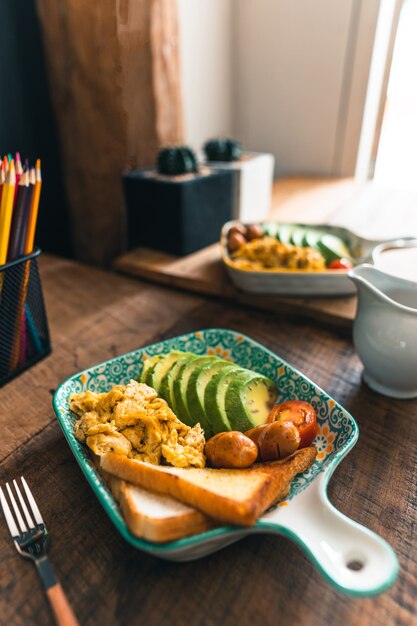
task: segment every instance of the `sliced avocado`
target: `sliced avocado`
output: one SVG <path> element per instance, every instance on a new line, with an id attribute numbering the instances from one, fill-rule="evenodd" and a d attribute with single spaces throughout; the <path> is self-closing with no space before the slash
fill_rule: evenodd
<path id="1" fill-rule="evenodd" d="M 187 362 L 196 355 L 192 353 L 186 352 L 188 353 L 181 353 L 180 357 L 172 363 L 168 370 L 163 377 L 160 385 L 159 392 L 160 397 L 166 400 L 171 409 L 175 412 L 173 405 L 171 401 L 172 394 L 173 382 L 181 365 Z"/>
<path id="2" fill-rule="evenodd" d="M 330 234 L 324 234 L 321 238 L 317 243 L 318 248 L 321 253 L 325 259 L 327 265 L 334 260 L 342 258 L 350 259 L 351 255 L 350 250 L 342 239 L 334 235 Z"/>
<path id="3" fill-rule="evenodd" d="M 206 439 L 214 434 L 210 421 L 205 412 L 204 399 L 205 391 L 208 384 L 218 371 L 230 365 L 230 362 L 224 360 L 216 357 L 211 357 L 211 361 L 203 362 L 196 366 L 190 377 L 188 384 L 186 400 L 187 400 L 187 405 L 191 415 L 197 417 L 201 416 L 201 423 L 204 429 Z"/>
<path id="4" fill-rule="evenodd" d="M 181 420 L 181 417 L 179 413 L 178 403 L 176 402 L 176 398 L 178 395 L 175 390 L 175 386 L 178 385 L 178 381 L 180 377 L 182 372 L 185 368 L 188 363 L 198 358 L 196 354 L 190 353 L 186 353 L 189 356 L 183 357 L 176 362 L 173 367 L 168 373 L 167 378 L 167 382 L 169 389 L 169 401 L 167 400 L 170 407 L 178 418 Z"/>
<path id="5" fill-rule="evenodd" d="M 190 365 L 190 373 L 189 375 L 186 367 L 182 375 L 183 377 L 184 390 L 182 390 L 182 399 L 185 400 L 185 405 L 191 423 L 199 423 L 204 430 L 206 438 L 209 438 L 211 432 L 210 425 L 206 418 L 204 410 L 198 410 L 198 407 L 193 403 L 190 404 L 189 400 L 192 399 L 193 395 L 190 389 L 195 387 L 196 374 L 201 371 L 203 367 L 212 365 L 220 360 L 219 358 L 213 355 L 206 355 L 196 358 Z M 188 382 L 185 382 L 187 378 L 188 376 Z"/>
<path id="6" fill-rule="evenodd" d="M 304 237 L 305 237 L 306 228 L 302 227 L 297 227 L 292 230 L 290 240 L 292 244 L 301 247 L 303 246 Z"/>
<path id="7" fill-rule="evenodd" d="M 198 417 L 194 418 L 190 413 L 188 409 L 186 397 L 188 382 L 193 372 L 193 366 L 198 363 L 201 359 L 205 359 L 206 355 L 202 356 L 194 355 L 195 356 L 181 366 L 173 383 L 173 402 L 175 406 L 175 412 L 178 418 L 184 423 L 190 426 L 194 426 L 199 421 Z"/>
<path id="8" fill-rule="evenodd" d="M 211 426 L 212 431 L 216 434 L 220 432 L 233 430 L 226 413 L 225 406 L 225 398 L 228 387 L 232 380 L 238 375 L 243 372 L 248 372 L 234 363 L 219 370 L 211 379 L 207 385 L 204 395 L 204 406 L 205 414 Z"/>
<path id="9" fill-rule="evenodd" d="M 138 380 L 143 383 L 148 384 L 147 380 L 150 373 L 153 369 L 159 360 L 161 360 L 165 355 L 157 355 L 148 358 L 144 361 L 142 370 Z"/>
<path id="10" fill-rule="evenodd" d="M 173 364 L 180 358 L 185 354 L 179 351 L 172 351 L 167 354 L 160 360 L 156 364 L 152 371 L 148 376 L 150 383 L 147 383 L 152 387 L 159 393 L 161 383 L 165 375 Z"/>
<path id="11" fill-rule="evenodd" d="M 264 225 L 264 233 L 266 236 L 275 237 L 277 236 L 278 228 L 278 224 L 275 222 L 269 222 L 265 224 Z"/>
<path id="12" fill-rule="evenodd" d="M 225 397 L 225 410 L 232 430 L 245 431 L 259 425 L 266 423 L 267 418 L 270 411 L 277 398 L 277 390 L 275 384 L 271 380 L 260 374 L 253 372 L 243 372 L 234 377 L 228 386 Z"/>
<path id="13" fill-rule="evenodd" d="M 279 225 L 278 230 L 276 237 L 281 243 L 286 244 L 290 243 L 291 235 L 291 234 L 294 229 L 294 225 L 288 224 L 283 224 Z"/>
<path id="14" fill-rule="evenodd" d="M 326 233 L 322 230 L 311 228 L 307 228 L 305 232 L 303 243 L 304 246 L 310 247 L 319 251 L 318 243 Z"/>

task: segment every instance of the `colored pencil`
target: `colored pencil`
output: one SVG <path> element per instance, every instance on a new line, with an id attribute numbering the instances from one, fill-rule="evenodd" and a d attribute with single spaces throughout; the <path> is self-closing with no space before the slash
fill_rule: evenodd
<path id="1" fill-rule="evenodd" d="M 0 266 L 6 263 L 9 241 L 14 199 L 15 185 L 16 180 L 13 159 L 10 163 L 9 168 L 3 188 L 0 210 Z"/>
<path id="2" fill-rule="evenodd" d="M 28 197 L 31 191 L 29 179 L 29 172 L 24 172 L 21 176 L 19 181 L 17 194 L 13 209 L 12 222 L 10 232 L 8 253 L 7 260 L 12 261 L 16 259 L 23 254 L 23 247 L 19 244 L 22 240 L 22 233 L 25 228 L 25 224 L 27 220 L 26 209 L 28 205 Z"/>
<path id="3" fill-rule="evenodd" d="M 27 226 L 34 184 L 34 173 L 30 177 L 30 172 L 27 170 L 22 174 L 19 186 L 19 196 L 14 211 L 9 250 L 9 260 L 13 260 L 24 254 L 26 240 Z M 15 315 L 15 322 L 10 357 L 10 368 L 13 372 L 18 366 L 26 361 L 27 343 L 27 316 L 25 312 L 25 305 L 30 274 L 30 262 L 26 261 L 23 267 L 23 273 L 19 290 L 18 298 Z"/>
<path id="4" fill-rule="evenodd" d="M 23 169 L 20 157 L 20 153 L 17 152 L 16 155 L 15 165 L 16 179 L 16 184 L 18 184 L 21 174 L 22 176 L 23 170 Z"/>
<path id="5" fill-rule="evenodd" d="M 25 254 L 29 254 L 33 251 L 36 227 L 39 205 L 40 195 L 42 186 L 41 165 L 40 158 L 36 162 L 35 172 L 36 180 L 35 186 L 33 190 L 31 203 L 28 220 L 26 241 L 24 251 Z"/>
<path id="6" fill-rule="evenodd" d="M 5 181 L 5 172 L 3 162 L 1 162 L 0 167 L 0 207 L 1 205 L 1 199 L 3 190 L 3 186 Z"/>
<path id="7" fill-rule="evenodd" d="M 23 169 L 22 164 L 20 158 L 20 154 L 18 151 L 16 154 L 15 162 L 15 166 L 16 182 L 15 191 L 14 202 L 16 202 L 17 198 L 19 181 L 21 176 L 23 172 Z"/>
<path id="8" fill-rule="evenodd" d="M 0 162 L 0 266 L 33 252 L 42 181 L 40 161 L 36 161 L 36 168 L 30 168 L 28 159 L 25 159 L 23 167 L 20 155 L 17 151 L 15 160 L 8 153 Z M 27 362 L 30 351 L 40 352 L 43 348 L 27 299 L 27 294 L 31 271 L 31 263 L 28 259 L 23 264 L 12 270 L 0 272 L 0 302 L 3 318 L 11 321 L 7 327 L 0 325 L 0 345 L 8 363 L 6 372 L 0 371 L 0 377 L 16 370 Z"/>

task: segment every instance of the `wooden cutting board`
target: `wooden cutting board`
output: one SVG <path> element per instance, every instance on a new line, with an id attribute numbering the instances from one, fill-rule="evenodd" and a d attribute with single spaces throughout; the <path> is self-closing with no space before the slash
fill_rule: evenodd
<path id="1" fill-rule="evenodd" d="M 136 249 L 117 259 L 114 265 L 117 270 L 130 275 L 146 279 L 158 283 L 197 293 L 228 299 L 253 308 L 274 312 L 302 315 L 310 318 L 344 327 L 350 327 L 355 314 L 356 304 L 356 297 L 336 298 L 287 298 L 276 296 L 262 296 L 244 293 L 237 290 L 229 279 L 221 262 L 219 245 L 215 244 L 188 256 L 179 258 L 165 253 L 143 248 Z"/>
<path id="2" fill-rule="evenodd" d="M 415 209 L 417 202 L 417 192 L 405 195 L 397 191 L 388 192 L 369 183 L 365 185 L 358 185 L 351 179 L 326 179 L 294 177 L 276 181 L 274 186 L 270 219 L 292 222 L 309 223 L 327 223 L 344 226 L 365 237 L 372 239 L 381 239 L 404 235 L 417 234 L 417 216 Z M 334 298 L 293 298 L 247 294 L 237 290 L 230 281 L 221 262 L 219 245 L 215 244 L 193 254 L 179 258 L 162 252 L 141 248 L 129 252 L 117 259 L 114 266 L 118 271 L 154 282 L 197 293 L 231 300 L 246 306 L 267 311 L 298 315 L 341 327 L 350 328 L 356 311 L 356 297 Z"/>

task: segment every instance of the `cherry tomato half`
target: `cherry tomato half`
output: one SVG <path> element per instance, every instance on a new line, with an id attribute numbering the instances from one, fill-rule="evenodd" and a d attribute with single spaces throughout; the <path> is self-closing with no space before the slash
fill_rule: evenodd
<path id="1" fill-rule="evenodd" d="M 299 448 L 303 448 L 309 446 L 317 435 L 317 421 L 315 409 L 311 404 L 300 400 L 290 400 L 274 406 L 268 416 L 267 422 L 270 423 L 276 421 L 291 421 L 297 428 L 300 435 L 300 443 Z"/>
<path id="2" fill-rule="evenodd" d="M 351 262 L 348 259 L 342 258 L 338 259 L 336 259 L 331 262 L 328 267 L 328 269 L 332 269 L 336 270 L 341 269 L 348 270 L 352 268 L 353 266 Z"/>

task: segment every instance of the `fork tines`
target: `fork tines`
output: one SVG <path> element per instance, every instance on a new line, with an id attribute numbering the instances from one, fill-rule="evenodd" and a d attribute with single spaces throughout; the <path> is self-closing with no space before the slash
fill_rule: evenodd
<path id="1" fill-rule="evenodd" d="M 15 479 L 13 482 L 14 489 L 20 504 L 20 509 L 15 497 L 10 483 L 6 483 L 6 488 L 11 504 L 11 508 L 0 486 L 0 502 L 11 536 L 15 538 L 36 528 L 33 517 L 37 525 L 44 524 L 42 517 L 27 483 L 23 476 L 20 478 L 27 501 L 27 504 Z"/>

